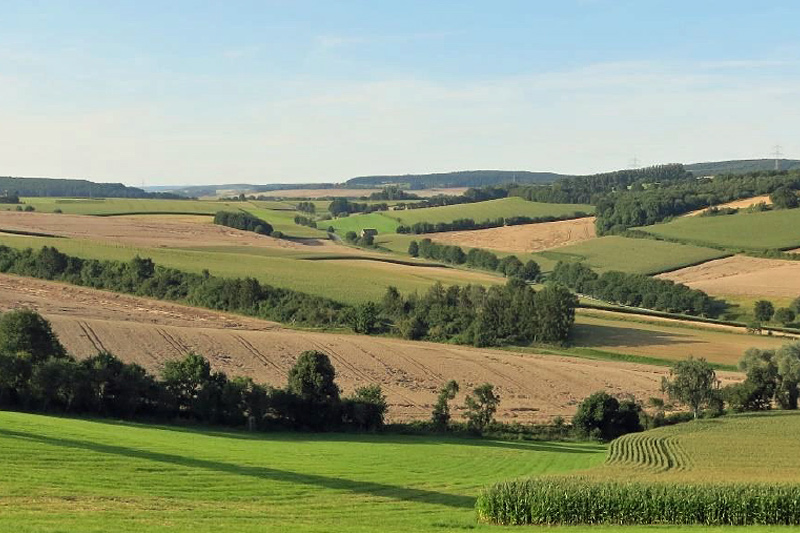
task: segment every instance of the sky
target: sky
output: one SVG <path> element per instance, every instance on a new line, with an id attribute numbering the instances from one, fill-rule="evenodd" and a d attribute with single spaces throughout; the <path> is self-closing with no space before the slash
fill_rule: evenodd
<path id="1" fill-rule="evenodd" d="M 61 1 L 3 0 L 0 9 L 0 175 L 70 177 L 147 186 L 185 184 L 339 182 L 358 175 L 422 173 L 474 169 L 498 169 L 590 173 L 651 164 L 769 157 L 778 144 L 787 158 L 800 157 L 800 2 L 718 0 L 396 1 L 146 1 Z"/>

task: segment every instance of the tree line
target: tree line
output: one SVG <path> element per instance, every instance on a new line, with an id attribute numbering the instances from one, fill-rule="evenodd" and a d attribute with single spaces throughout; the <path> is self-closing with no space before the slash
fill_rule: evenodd
<path id="1" fill-rule="evenodd" d="M 294 223 L 296 224 L 305 226 L 313 228 L 317 228 L 317 223 L 313 218 L 305 216 L 299 215 L 294 216 Z"/>
<path id="2" fill-rule="evenodd" d="M 7 191 L 13 195 L 27 197 L 58 197 L 133 198 L 187 199 L 187 197 L 171 193 L 159 192 L 153 193 L 145 191 L 139 188 L 126 186 L 120 183 L 97 183 L 86 180 L 49 178 L 34 178 L 0 177 L 0 190 Z"/>
<path id="3" fill-rule="evenodd" d="M 673 313 L 678 313 L 708 317 L 718 316 L 721 307 L 712 297 L 701 291 L 684 285 L 639 274 L 633 274 L 616 271 L 609 271 L 599 274 L 582 263 L 569 263 L 559 261 L 549 276 L 550 280 L 561 283 L 577 292 L 603 300 L 629 306 L 639 307 Z"/>
<path id="4" fill-rule="evenodd" d="M 539 281 L 541 277 L 541 270 L 539 264 L 532 260 L 528 260 L 524 265 L 515 255 L 506 256 L 501 259 L 494 253 L 484 249 L 473 248 L 465 253 L 462 248 L 456 245 L 446 245 L 435 243 L 431 239 L 425 238 L 418 242 L 414 240 L 409 244 L 408 253 L 413 257 L 421 257 L 457 265 L 466 265 L 472 268 L 476 268 L 498 272 L 509 278 L 517 277 L 529 282 Z"/>
<path id="5" fill-rule="evenodd" d="M 440 222 L 434 223 L 423 221 L 418 222 L 411 225 L 400 225 L 395 231 L 400 234 L 419 234 L 439 232 L 456 231 L 493 228 L 498 227 L 569 220 L 589 216 L 581 211 L 576 211 L 570 214 L 557 215 L 550 215 L 534 217 L 523 216 L 501 217 L 494 219 L 488 219 L 480 222 L 476 222 L 471 218 L 463 218 L 457 219 L 451 222 Z"/>
<path id="6" fill-rule="evenodd" d="M 125 363 L 106 351 L 79 361 L 67 353 L 46 320 L 32 310 L 6 312 L 0 316 L 0 407 L 31 411 L 82 414 L 128 419 L 171 420 L 179 419 L 211 424 L 264 430 L 283 428 L 322 431 L 350 429 L 375 430 L 383 426 L 387 405 L 379 384 L 357 388 L 352 396 L 343 398 L 335 381 L 335 371 L 327 355 L 317 351 L 302 352 L 289 372 L 286 387 L 275 388 L 259 384 L 246 377 L 229 378 L 224 372 L 212 370 L 209 360 L 191 352 L 182 359 L 165 362 L 160 376 L 154 376 L 135 363 Z"/>
<path id="7" fill-rule="evenodd" d="M 273 229 L 272 225 L 250 213 L 243 211 L 238 211 L 234 212 L 228 211 L 218 211 L 215 215 L 213 221 L 216 224 L 265 235 L 269 235 L 273 233 Z"/>
<path id="8" fill-rule="evenodd" d="M 345 198 L 334 198 L 330 204 L 328 210 L 332 216 L 336 217 L 345 216 L 355 213 L 369 213 L 379 211 L 385 211 L 389 209 L 388 204 L 384 203 L 374 204 L 353 202 Z"/>

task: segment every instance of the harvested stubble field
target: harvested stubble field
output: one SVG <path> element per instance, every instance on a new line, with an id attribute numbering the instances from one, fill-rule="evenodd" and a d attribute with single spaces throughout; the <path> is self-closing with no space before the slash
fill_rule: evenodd
<path id="1" fill-rule="evenodd" d="M 249 375 L 258 381 L 274 385 L 283 385 L 294 359 L 304 350 L 319 349 L 329 354 L 338 374 L 337 380 L 346 392 L 368 383 L 380 383 L 389 397 L 391 419 L 428 419 L 439 387 L 449 379 L 459 380 L 464 392 L 485 381 L 496 385 L 502 398 L 499 414 L 501 420 L 527 422 L 548 420 L 555 416 L 571 417 L 578 402 L 594 391 L 604 389 L 620 393 L 631 393 L 643 400 L 659 394 L 660 379 L 668 371 L 664 367 L 559 356 L 541 355 L 376 337 L 291 330 L 270 322 L 124 295 L 32 279 L 1 275 L 0 280 L 0 310 L 26 307 L 39 311 L 52 322 L 56 332 L 70 351 L 78 356 L 89 356 L 105 348 L 127 361 L 134 361 L 155 372 L 165 360 L 181 357 L 191 349 L 209 358 L 213 366 L 233 375 Z M 455 402 L 463 404 L 463 393 Z"/>
<path id="2" fill-rule="evenodd" d="M 464 247 L 490 249 L 513 253 L 529 253 L 557 248 L 596 238 L 595 217 L 586 217 L 579 219 L 544 223 L 509 226 L 479 230 L 462 231 L 435 233 L 428 235 L 432 240 L 443 244 L 456 245 Z"/>
<path id="3" fill-rule="evenodd" d="M 715 296 L 739 296 L 792 299 L 800 294 L 800 262 L 774 259 L 757 258 L 745 256 L 733 256 L 664 274 L 658 277 L 681 283 Z"/>
<path id="4" fill-rule="evenodd" d="M 704 358 L 713 363 L 735 367 L 747 348 L 775 349 L 792 340 L 779 336 L 772 336 L 747 334 L 745 328 L 706 324 L 701 325 L 672 319 L 661 320 L 651 317 L 630 317 L 626 321 L 617 313 L 586 310 L 578 313 L 571 342 L 576 346 L 612 353 L 627 354 L 670 361 L 684 360 L 689 357 Z"/>
<path id="5" fill-rule="evenodd" d="M 769 195 L 763 195 L 761 196 L 738 200 L 714 206 L 720 208 L 724 208 L 745 209 L 754 205 L 761 203 L 768 205 L 773 205 Z M 707 208 L 693 211 L 683 216 L 696 216 L 707 210 Z"/>

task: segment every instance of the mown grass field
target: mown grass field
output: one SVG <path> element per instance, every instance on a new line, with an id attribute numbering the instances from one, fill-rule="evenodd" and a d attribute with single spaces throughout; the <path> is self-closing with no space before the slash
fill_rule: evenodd
<path id="1" fill-rule="evenodd" d="M 800 431 L 800 413 L 788 411 L 731 415 L 716 419 L 705 419 L 625 436 L 612 443 L 608 461 L 603 467 L 592 470 L 591 474 L 605 478 L 632 479 L 656 479 L 664 481 L 703 483 L 741 482 L 796 483 L 800 480 L 800 456 L 797 452 L 798 438 Z"/>
<path id="2" fill-rule="evenodd" d="M 52 245 L 64 253 L 90 259 L 109 260 L 129 260 L 135 256 L 148 257 L 160 265 L 198 273 L 205 269 L 215 275 L 226 277 L 253 277 L 262 282 L 330 298 L 348 303 L 380 300 L 388 286 L 394 286 L 403 292 L 423 291 L 438 281 L 446 285 L 474 283 L 503 283 L 505 279 L 489 274 L 450 268 L 417 267 L 391 264 L 356 255 L 330 260 L 312 260 L 320 257 L 331 259 L 331 254 L 297 252 L 292 250 L 244 247 L 171 248 L 120 246 L 88 240 L 21 236 L 0 234 L 0 244 L 18 248 L 39 248 Z"/>
<path id="3" fill-rule="evenodd" d="M 617 270 L 630 273 L 655 274 L 688 266 L 728 255 L 724 252 L 709 248 L 648 239 L 635 239 L 616 236 L 606 236 L 553 250 L 534 253 L 532 257 L 547 271 L 552 269 L 558 261 L 573 262 L 582 262 L 594 269 L 600 271 Z"/>
<path id="4" fill-rule="evenodd" d="M 598 465 L 605 459 L 605 445 L 578 443 L 518 443 L 463 439 L 381 435 L 307 434 L 254 434 L 69 419 L 5 412 L 0 413 L 0 455 L 4 471 L 0 479 L 0 531 L 150 532 L 285 531 L 309 532 L 350 531 L 448 531 L 476 527 L 474 501 L 481 487 L 500 478 L 569 472 Z M 503 528 L 478 527 L 498 532 Z"/>
<path id="5" fill-rule="evenodd" d="M 637 228 L 655 235 L 702 245 L 714 245 L 736 250 L 743 249 L 763 250 L 770 249 L 784 249 L 800 247 L 800 209 L 793 209 L 754 213 L 740 213 L 733 215 L 710 217 L 682 217 L 665 224 L 661 224 Z"/>
<path id="6" fill-rule="evenodd" d="M 381 233 L 394 233 L 399 225 L 412 225 L 418 222 L 451 222 L 458 219 L 470 218 L 477 222 L 500 217 L 525 216 L 534 217 L 570 215 L 578 211 L 590 214 L 594 212 L 594 206 L 579 204 L 556 204 L 532 202 L 516 197 L 512 197 L 482 202 L 429 208 L 382 212 L 363 215 L 354 215 L 329 222 L 338 232 L 355 231 L 365 228 L 375 228 Z"/>

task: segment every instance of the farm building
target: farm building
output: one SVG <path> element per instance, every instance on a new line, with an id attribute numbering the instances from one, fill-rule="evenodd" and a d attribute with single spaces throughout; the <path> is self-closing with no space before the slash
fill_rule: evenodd
<path id="1" fill-rule="evenodd" d="M 359 236 L 362 238 L 369 236 L 370 236 L 374 237 L 378 235 L 378 231 L 376 229 L 370 228 L 365 228 L 360 231 Z"/>

